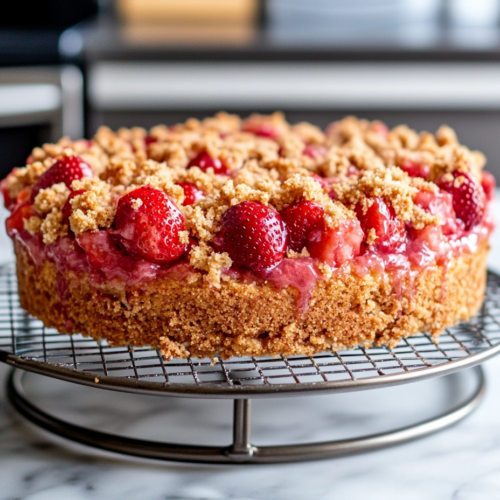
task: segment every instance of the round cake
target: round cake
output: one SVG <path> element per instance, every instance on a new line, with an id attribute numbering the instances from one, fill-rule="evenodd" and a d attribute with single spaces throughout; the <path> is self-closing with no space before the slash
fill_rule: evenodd
<path id="1" fill-rule="evenodd" d="M 435 135 L 399 126 L 390 130 L 382 123 L 348 117 L 322 130 L 310 123 L 289 124 L 280 112 L 269 116 L 253 115 L 246 119 L 220 112 L 216 117 L 170 126 L 111 130 L 102 126 L 91 140 L 62 140 L 33 149 L 25 167 L 13 169 L 1 186 L 7 208 L 12 212 L 5 225 L 14 242 L 21 305 L 31 314 L 62 333 L 77 332 L 115 345 L 158 347 L 165 358 L 249 356 L 311 354 L 359 346 L 396 345 L 401 339 L 425 330 L 437 337 L 443 329 L 475 314 L 481 306 L 485 287 L 488 239 L 493 227 L 489 209 L 495 186 L 493 175 L 483 171 L 485 156 L 460 145 L 452 129 L 442 126 Z"/>

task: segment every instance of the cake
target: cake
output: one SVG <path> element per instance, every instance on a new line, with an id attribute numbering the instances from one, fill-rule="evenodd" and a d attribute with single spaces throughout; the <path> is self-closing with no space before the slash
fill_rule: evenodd
<path id="1" fill-rule="evenodd" d="M 473 316 L 481 306 L 485 287 L 488 240 L 493 227 L 489 207 L 496 186 L 492 175 L 483 171 L 484 155 L 460 145 L 453 130 L 443 125 L 435 135 L 399 126 L 390 131 L 383 123 L 347 117 L 323 130 L 309 123 L 288 124 L 282 114 L 252 115 L 246 119 L 223 113 L 201 121 L 194 119 L 169 127 L 111 129 L 102 126 L 91 140 L 62 140 L 33 149 L 25 167 L 14 169 L 1 184 L 6 207 L 12 212 L 5 225 L 15 247 L 20 302 L 26 311 L 62 333 L 78 332 L 113 345 L 148 346 L 159 349 L 165 358 L 297 355 L 362 346 L 394 346 L 402 339 L 426 330 L 435 338 L 447 327 Z"/>

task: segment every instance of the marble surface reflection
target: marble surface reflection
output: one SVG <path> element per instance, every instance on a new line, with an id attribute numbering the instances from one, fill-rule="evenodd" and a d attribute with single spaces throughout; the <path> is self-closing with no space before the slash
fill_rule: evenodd
<path id="1" fill-rule="evenodd" d="M 130 500 L 139 498 L 145 500 L 304 500 L 368 499 L 373 500 L 494 500 L 500 499 L 500 357 L 484 364 L 490 385 L 484 401 L 476 412 L 454 427 L 429 437 L 390 449 L 344 458 L 297 464 L 262 466 L 199 466 L 129 459 L 99 452 L 55 438 L 24 422 L 8 405 L 3 387 L 8 368 L 0 364 L 0 500 Z M 258 445 L 345 438 L 407 425 L 436 414 L 458 401 L 461 395 L 455 381 L 442 378 L 383 390 L 346 394 L 253 401 L 252 441 Z M 205 401 L 130 395 L 77 386 L 28 374 L 26 381 L 27 392 L 41 406 L 75 422 L 108 431 L 142 438 L 206 444 L 229 444 L 231 435 L 231 401 Z M 492 239 L 491 268 L 500 271 L 500 231 Z M 0 232 L 0 263 L 12 258 L 9 244 Z M 463 374 L 468 390 L 473 390 L 473 379 Z"/>
<path id="2" fill-rule="evenodd" d="M 265 466 L 214 466 L 180 465 L 121 458 L 55 439 L 25 423 L 10 409 L 2 395 L 0 409 L 0 499 L 131 499 L 135 498 L 176 500 L 187 499 L 327 499 L 347 498 L 394 499 L 496 499 L 500 490 L 500 425 L 498 417 L 500 405 L 495 388 L 500 377 L 500 359 L 488 362 L 486 366 L 491 385 L 485 400 L 477 412 L 453 428 L 421 440 L 394 448 L 352 457 L 300 464 Z M 444 378 L 384 390 L 346 394 L 254 401 L 252 439 L 257 444 L 273 444 L 339 438 L 380 431 L 414 422 L 432 415 L 461 398 L 456 386 Z M 77 386 L 28 374 L 25 380 L 28 394 L 42 407 L 79 423 L 116 433 L 145 438 L 209 444 L 228 443 L 230 438 L 231 404 L 226 401 L 202 401 L 121 394 Z M 464 380 L 471 390 L 474 381 L 464 373 Z M 0 367 L 3 379 L 8 368 Z"/>

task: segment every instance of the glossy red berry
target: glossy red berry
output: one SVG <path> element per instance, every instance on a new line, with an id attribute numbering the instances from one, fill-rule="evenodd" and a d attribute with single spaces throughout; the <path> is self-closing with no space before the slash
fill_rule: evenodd
<path id="1" fill-rule="evenodd" d="M 7 178 L 6 178 L 1 181 L 0 182 L 0 187 L 3 197 L 4 202 L 4 206 L 9 210 L 13 209 L 16 203 L 16 200 L 10 197 L 9 188 L 8 190 L 7 183 Z"/>
<path id="2" fill-rule="evenodd" d="M 406 239 L 406 231 L 404 222 L 396 217 L 394 210 L 390 205 L 386 204 L 384 200 L 378 197 L 371 198 L 371 204 L 365 213 L 361 204 L 356 205 L 356 213 L 365 234 L 365 238 L 369 238 L 370 234 L 376 237 L 371 245 L 380 250 L 391 252 L 400 250 Z"/>
<path id="3" fill-rule="evenodd" d="M 187 250 L 187 245 L 179 241 L 179 232 L 185 229 L 183 215 L 168 195 L 158 189 L 148 186 L 143 186 L 132 191 L 120 198 L 116 212 L 114 237 L 118 239 L 128 252 L 134 255 L 156 263 L 167 263 L 177 259 Z"/>
<path id="4" fill-rule="evenodd" d="M 92 177 L 94 174 L 90 166 L 77 156 L 72 156 L 68 157 L 64 157 L 57 161 L 47 170 L 39 178 L 32 191 L 31 198 L 33 202 L 40 189 L 45 189 L 55 184 L 63 182 L 71 189 L 71 185 L 74 180 L 78 180 L 84 177 Z"/>
<path id="5" fill-rule="evenodd" d="M 212 168 L 215 174 L 227 174 L 228 170 L 219 158 L 214 158 L 207 153 L 206 151 L 202 151 L 197 155 L 189 161 L 187 168 L 190 168 L 196 166 L 200 168 L 204 173 L 209 169 L 207 168 Z"/>
<path id="6" fill-rule="evenodd" d="M 485 193 L 486 198 L 488 201 L 494 198 L 494 191 L 496 186 L 496 182 L 495 178 L 490 172 L 484 171 L 483 173 L 482 171 L 481 185 Z"/>
<path id="7" fill-rule="evenodd" d="M 148 135 L 144 138 L 144 142 L 146 147 L 150 145 L 151 144 L 155 143 L 159 140 L 157 138 L 149 135 Z"/>
<path id="8" fill-rule="evenodd" d="M 328 150 L 328 148 L 324 146 L 312 144 L 305 146 L 301 154 L 315 160 L 316 159 L 323 158 L 325 157 Z"/>
<path id="9" fill-rule="evenodd" d="M 453 207 L 457 217 L 463 222 L 465 230 L 470 230 L 482 220 L 485 211 L 486 203 L 486 197 L 483 189 L 481 186 L 470 173 L 456 171 L 452 173 L 453 178 L 451 179 L 444 177 L 438 180 L 437 183 L 440 187 L 451 194 L 453 199 Z"/>
<path id="10" fill-rule="evenodd" d="M 309 239 L 308 248 L 310 255 L 315 259 L 324 262 L 332 267 L 339 267 L 346 262 L 359 255 L 364 234 L 357 219 L 346 219 L 338 223 L 337 227 L 331 228 L 323 223 L 321 228 L 315 229 L 310 232 L 308 238 Z"/>
<path id="11" fill-rule="evenodd" d="M 72 210 L 71 200 L 77 196 L 86 192 L 86 190 L 81 189 L 83 190 L 77 190 L 70 193 L 66 201 L 61 210 L 62 213 L 63 223 L 69 225 L 69 217 L 71 216 Z"/>
<path id="12" fill-rule="evenodd" d="M 85 252 L 88 261 L 91 267 L 95 269 L 113 270 L 118 267 L 118 262 L 123 261 L 123 257 L 117 249 L 110 233 L 105 230 L 100 230 L 96 232 L 86 231 L 81 233 L 76 236 L 76 240 L 79 245 Z"/>
<path id="13" fill-rule="evenodd" d="M 184 206 L 191 205 L 195 204 L 199 200 L 205 197 L 204 192 L 198 189 L 194 184 L 187 182 L 179 182 L 178 185 L 182 187 L 184 191 L 185 198 L 183 204 Z"/>
<path id="14" fill-rule="evenodd" d="M 415 195 L 414 202 L 416 204 L 433 215 L 437 215 L 441 218 L 442 222 L 441 226 L 443 234 L 448 235 L 455 234 L 460 229 L 453 206 L 453 199 L 450 193 L 440 189 L 437 193 L 430 191 L 421 190 Z"/>
<path id="15" fill-rule="evenodd" d="M 6 230 L 8 235 L 12 238 L 16 232 L 18 232 L 24 229 L 24 219 L 28 219 L 33 216 L 38 216 L 33 206 L 28 200 L 23 203 L 16 205 L 11 214 L 6 220 Z"/>
<path id="16" fill-rule="evenodd" d="M 215 249 L 220 252 L 227 252 L 237 267 L 248 268 L 256 272 L 264 272 L 273 268 L 283 260 L 287 246 L 287 229 L 279 213 L 274 209 L 259 202 L 245 201 L 232 207 L 223 214 L 219 231 L 215 236 L 213 242 Z"/>
<path id="17" fill-rule="evenodd" d="M 282 211 L 281 215 L 287 227 L 289 236 L 289 248 L 297 252 L 301 252 L 303 248 L 308 248 L 309 235 L 312 230 L 318 229 L 323 227 L 324 215 L 324 209 L 317 203 L 310 201 L 303 200 L 290 206 Z"/>
<path id="18" fill-rule="evenodd" d="M 314 173 L 310 174 L 313 179 L 321 185 L 323 189 L 328 189 L 330 188 L 330 184 L 328 182 L 325 178 L 318 175 Z"/>
<path id="19" fill-rule="evenodd" d="M 431 171 L 429 166 L 419 162 L 408 160 L 403 160 L 398 166 L 404 171 L 411 177 L 418 177 L 426 179 Z"/>
<path id="20" fill-rule="evenodd" d="M 244 121 L 242 128 L 243 132 L 248 132 L 261 137 L 273 139 L 278 139 L 280 132 L 272 123 L 261 117 L 250 117 Z"/>

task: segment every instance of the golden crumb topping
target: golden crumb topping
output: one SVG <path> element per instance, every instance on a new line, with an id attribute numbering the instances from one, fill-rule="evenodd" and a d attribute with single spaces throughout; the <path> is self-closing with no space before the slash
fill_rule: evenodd
<path id="1" fill-rule="evenodd" d="M 228 266 L 228 255 L 214 253 L 210 245 L 224 211 L 243 201 L 259 202 L 281 211 L 297 201 L 306 200 L 322 205 L 327 226 L 335 228 L 341 219 L 357 217 L 354 210 L 359 203 L 365 212 L 375 197 L 380 197 L 392 206 L 397 217 L 418 229 L 430 224 L 442 224 L 441 219 L 413 203 L 418 191 L 437 191 L 436 181 L 457 171 L 469 172 L 479 180 L 486 160 L 482 153 L 470 150 L 459 143 L 453 130 L 443 125 L 434 135 L 427 132 L 418 133 L 404 125 L 389 129 L 382 122 L 363 120 L 350 116 L 332 124 L 324 131 L 309 123 L 288 124 L 283 114 L 253 115 L 244 120 L 234 115 L 220 113 L 204 120 L 191 119 L 173 126 L 159 125 L 147 130 L 139 127 L 122 128 L 115 132 L 107 127 L 100 127 L 91 140 L 71 140 L 65 137 L 56 143 L 34 148 L 25 167 L 14 169 L 4 182 L 5 190 L 13 201 L 31 190 L 39 178 L 59 157 L 77 155 L 90 165 L 96 176 L 73 181 L 70 187 L 61 182 L 39 192 L 34 201 L 34 207 L 38 215 L 24 221 L 26 229 L 35 234 L 41 231 L 45 242 L 49 244 L 70 230 L 76 234 L 112 227 L 119 197 L 141 186 L 152 186 L 168 194 L 184 214 L 186 231 L 181 235 L 181 243 L 198 242 L 191 248 L 190 261 L 192 266 L 207 273 L 209 282 L 220 283 L 221 269 Z M 426 178 L 410 177 L 402 168 L 408 164 L 421 165 L 428 174 Z M 201 193 L 192 205 L 184 206 L 187 196 L 182 185 L 188 183 Z M 70 198 L 69 226 L 63 221 L 62 208 L 71 191 L 83 191 Z M 204 155 L 217 161 L 218 168 L 203 163 Z M 366 236 L 368 244 L 377 240 L 374 231 Z M 137 209 L 143 201 L 136 199 Z M 332 271 L 324 268 L 323 272 L 327 275 Z"/>
<path id="2" fill-rule="evenodd" d="M 44 215 L 56 208 L 58 209 L 62 207 L 66 201 L 70 193 L 70 191 L 63 181 L 54 185 L 49 188 L 41 189 L 35 198 L 34 203 L 35 210 L 40 214 Z"/>
<path id="3" fill-rule="evenodd" d="M 78 191 L 83 190 L 84 192 L 73 197 L 70 202 L 72 209 L 69 219 L 71 229 L 76 235 L 85 231 L 96 231 L 99 229 L 109 228 L 112 224 L 116 208 L 116 201 L 113 195 L 111 185 L 95 177 L 72 181 L 72 187 L 74 191 Z"/>

